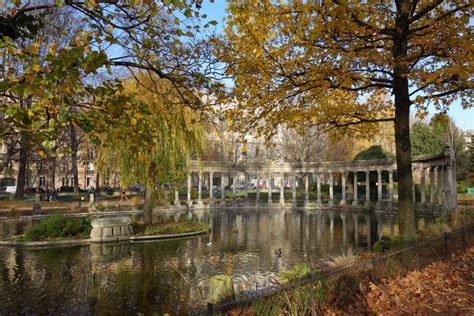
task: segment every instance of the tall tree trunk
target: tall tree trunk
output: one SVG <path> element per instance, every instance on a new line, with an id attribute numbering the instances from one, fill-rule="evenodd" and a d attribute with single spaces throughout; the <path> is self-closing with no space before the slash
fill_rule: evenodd
<path id="1" fill-rule="evenodd" d="M 50 170 L 49 174 L 50 182 L 49 186 L 54 192 L 56 188 L 55 185 L 56 167 L 57 158 L 56 160 L 56 157 L 52 157 L 51 159 Z M 54 153 L 58 152 L 57 151 L 57 147 L 54 147 Z"/>
<path id="2" fill-rule="evenodd" d="M 151 225 L 152 223 L 152 199 L 154 187 L 150 186 L 147 185 L 145 192 L 144 207 L 144 224 L 147 225 Z"/>
<path id="3" fill-rule="evenodd" d="M 28 156 L 29 137 L 26 133 L 22 133 L 20 141 L 19 160 L 18 172 L 17 177 L 17 184 L 15 193 L 15 197 L 20 198 L 18 197 L 23 197 L 24 193 L 25 180 L 26 174 L 26 168 Z"/>
<path id="4" fill-rule="evenodd" d="M 393 90 L 395 98 L 395 135 L 398 182 L 399 222 L 401 239 L 408 241 L 414 241 L 416 234 L 412 185 L 413 181 L 412 176 L 412 168 L 411 149 L 409 120 L 411 103 L 409 95 L 409 88 L 408 75 L 409 71 L 406 60 L 408 49 L 408 34 L 410 6 L 410 1 L 404 0 L 400 0 L 397 4 L 398 11 L 395 28 L 395 33 L 392 52 L 394 60 Z"/>
<path id="5" fill-rule="evenodd" d="M 74 194 L 75 196 L 79 195 L 78 171 L 77 154 L 78 149 L 77 132 L 75 126 L 71 123 L 69 127 L 70 129 L 69 133 L 70 139 L 70 144 L 72 153 L 71 156 L 72 168 L 73 178 L 73 182 Z"/>
<path id="6" fill-rule="evenodd" d="M 97 171 L 96 169 L 96 175 L 95 188 L 98 193 L 100 186 L 99 182 L 100 180 L 100 176 L 98 172 Z"/>

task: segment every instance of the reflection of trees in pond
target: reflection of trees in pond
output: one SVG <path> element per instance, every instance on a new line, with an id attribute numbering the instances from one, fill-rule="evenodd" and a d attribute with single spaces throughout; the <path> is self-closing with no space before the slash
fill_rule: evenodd
<path id="1" fill-rule="evenodd" d="M 186 240 L 171 241 L 135 244 L 130 256 L 118 257 L 118 250 L 106 250 L 107 253 L 115 253 L 115 259 L 95 261 L 90 280 L 89 303 L 94 314 L 121 312 L 124 308 L 129 313 L 139 313 L 148 314 L 172 312 L 174 308 L 181 313 L 187 310 L 190 301 L 193 297 L 191 293 L 191 286 L 197 277 L 196 269 L 192 268 L 194 264 L 188 262 L 189 258 L 178 254 L 181 248 L 185 246 Z"/>
<path id="2" fill-rule="evenodd" d="M 85 296 L 85 285 L 83 275 L 87 273 L 88 265 L 82 260 L 85 256 L 80 246 L 72 248 L 67 248 L 43 250 L 6 249 L 0 249 L 0 287 L 2 294 L 0 298 L 0 314 L 14 314 L 31 313 L 34 306 L 34 312 L 40 314 L 63 313 L 77 310 Z M 63 302 L 68 301 L 67 307 Z M 21 298 L 20 305 L 17 298 Z"/>

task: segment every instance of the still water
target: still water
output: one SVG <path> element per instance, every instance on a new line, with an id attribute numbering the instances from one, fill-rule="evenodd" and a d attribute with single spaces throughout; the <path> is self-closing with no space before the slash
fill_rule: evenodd
<path id="1" fill-rule="evenodd" d="M 48 249 L 28 249 L 0 248 L 0 315 L 19 314 L 149 314 L 158 313 L 185 314 L 191 309 L 204 304 L 207 296 L 207 282 L 210 276 L 228 273 L 232 273 L 236 288 L 243 291 L 273 285 L 279 271 L 287 269 L 301 262 L 307 262 L 316 267 L 323 266 L 325 259 L 350 247 L 363 251 L 381 235 L 397 235 L 396 214 L 382 213 L 375 215 L 363 213 L 328 211 L 248 210 L 242 211 L 222 210 L 218 211 L 202 211 L 185 215 L 193 220 L 211 223 L 212 231 L 209 235 L 179 240 L 132 243 L 95 244 L 91 245 Z M 0 221 L 0 237 L 19 234 L 26 223 L 16 221 Z"/>

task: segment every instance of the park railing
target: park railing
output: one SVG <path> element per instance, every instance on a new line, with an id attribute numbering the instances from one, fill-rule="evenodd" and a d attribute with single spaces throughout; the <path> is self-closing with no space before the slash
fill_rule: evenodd
<path id="1" fill-rule="evenodd" d="M 247 292 L 238 299 L 217 305 L 208 304 L 207 308 L 192 312 L 191 315 L 279 315 L 284 311 L 294 314 L 318 314 L 333 305 L 344 306 L 361 297 L 368 282 L 376 283 L 381 279 L 406 275 L 409 271 L 418 270 L 434 262 L 448 257 L 454 253 L 464 251 L 474 244 L 474 223 L 402 249 L 397 251 L 359 261 L 327 270 L 284 286 L 277 286 L 253 292 Z"/>

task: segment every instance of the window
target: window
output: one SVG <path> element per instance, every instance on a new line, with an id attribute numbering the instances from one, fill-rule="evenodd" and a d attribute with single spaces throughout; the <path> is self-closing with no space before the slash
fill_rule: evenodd
<path id="1" fill-rule="evenodd" d="M 8 164 L 7 168 L 11 170 L 13 169 L 13 163 L 11 160 Z"/>
<path id="2" fill-rule="evenodd" d="M 40 162 L 39 165 L 39 167 L 38 167 L 40 171 L 44 171 L 48 169 L 47 168 L 46 164 L 45 164 L 42 162 Z"/>
<path id="3" fill-rule="evenodd" d="M 86 187 L 89 187 L 91 183 L 91 179 L 92 178 L 88 177 L 86 179 Z"/>
<path id="4" fill-rule="evenodd" d="M 66 182 L 66 178 L 64 177 L 62 177 L 62 186 L 67 186 Z"/>
<path id="5" fill-rule="evenodd" d="M 39 185 L 40 187 L 44 187 L 46 184 L 45 177 L 41 176 L 39 179 Z"/>
<path id="6" fill-rule="evenodd" d="M 70 184 L 72 186 L 76 185 L 74 183 L 74 177 L 69 178 L 71 179 Z"/>
<path id="7" fill-rule="evenodd" d="M 0 182 L 1 186 L 15 186 L 16 184 L 16 179 L 12 178 L 2 178 L 1 180 L 0 178 Z"/>
<path id="8" fill-rule="evenodd" d="M 88 155 L 89 160 L 93 160 L 95 159 L 95 155 L 94 148 L 89 148 Z"/>

